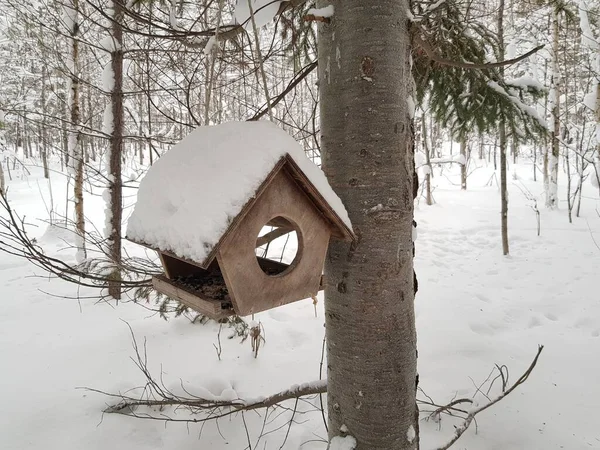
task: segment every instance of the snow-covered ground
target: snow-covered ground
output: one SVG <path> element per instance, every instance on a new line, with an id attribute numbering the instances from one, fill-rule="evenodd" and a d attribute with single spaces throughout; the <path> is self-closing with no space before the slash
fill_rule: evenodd
<path id="1" fill-rule="evenodd" d="M 581 217 L 568 224 L 565 201 L 553 212 L 543 209 L 542 183 L 531 181 L 531 165 L 516 166 L 518 180 L 510 179 L 509 214 L 511 257 L 501 256 L 499 194 L 496 185 L 486 186 L 493 169 L 484 167 L 472 172 L 466 193 L 458 188 L 458 164 L 434 178 L 436 205 L 429 207 L 422 200 L 416 209 L 418 232 L 416 267 L 420 288 L 416 302 L 419 349 L 420 387 L 438 403 L 446 403 L 455 397 L 472 397 L 497 364 L 508 366 L 511 383 L 526 369 L 540 344 L 546 345 L 535 371 L 523 386 L 477 418 L 477 422 L 453 448 L 475 450 L 501 450 L 600 449 L 600 429 L 596 406 L 600 398 L 600 252 L 593 240 L 600 243 L 600 219 L 594 209 L 600 207 L 597 195 L 587 183 Z M 316 314 L 310 299 L 256 315 L 264 326 L 266 342 L 255 360 L 248 341 L 243 343 L 226 328 L 221 331 L 221 361 L 217 356 L 219 324 L 192 324 L 185 316 L 165 321 L 134 303 L 99 303 L 84 298 L 93 292 L 44 277 L 27 262 L 0 253 L 0 278 L 2 306 L 0 310 L 0 396 L 4 402 L 0 414 L 0 449 L 88 450 L 112 448 L 134 450 L 171 449 L 245 449 L 250 441 L 251 449 L 326 449 L 321 413 L 314 410 L 319 401 L 299 402 L 292 426 L 287 426 L 291 411 L 273 410 L 267 418 L 254 411 L 203 425 L 145 420 L 101 412 L 115 400 L 81 388 L 87 387 L 117 393 L 145 384 L 143 376 L 134 364 L 130 325 L 141 347 L 145 341 L 149 369 L 176 393 L 185 389 L 199 395 L 251 398 L 278 392 L 292 385 L 318 379 L 324 330 L 321 298 Z M 48 217 L 40 193 L 48 200 L 48 189 L 37 168 L 32 168 L 32 175 L 9 182 L 9 196 L 16 210 L 32 219 Z M 432 449 L 452 436 L 456 422 L 444 415 L 440 423 L 421 421 L 422 449 Z M 34 231 L 47 253 L 74 260 L 74 250 L 65 250 L 64 234 L 41 227 Z M 537 197 L 541 215 L 541 237 L 536 236 L 536 217 L 522 191 L 523 185 Z M 103 199 L 89 196 L 87 205 L 90 218 L 102 224 Z M 65 184 L 56 175 L 53 195 L 58 208 L 65 197 Z M 184 411 L 163 411 L 180 419 L 188 417 Z M 497 393 L 498 381 L 490 394 Z"/>

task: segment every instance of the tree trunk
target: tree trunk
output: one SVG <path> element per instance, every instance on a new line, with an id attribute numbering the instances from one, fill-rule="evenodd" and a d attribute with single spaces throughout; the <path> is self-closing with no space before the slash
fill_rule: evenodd
<path id="1" fill-rule="evenodd" d="M 5 184 L 5 178 L 4 174 L 3 167 L 2 168 L 3 161 L 0 160 L 0 193 L 1 195 L 5 195 L 6 191 Z"/>
<path id="2" fill-rule="evenodd" d="M 501 116 L 499 126 L 500 167 L 501 214 L 501 230 L 503 255 L 509 255 L 508 227 L 508 203 L 507 180 L 507 146 L 506 129 L 504 117 Z M 504 8 L 505 3 L 504 0 L 500 0 L 499 4 L 498 15 L 499 56 L 500 60 L 504 60 L 504 28 L 503 24 Z M 513 156 L 515 151 L 516 146 L 513 138 Z M 504 71 L 501 67 L 501 76 L 504 77 Z"/>
<path id="3" fill-rule="evenodd" d="M 40 132 L 41 139 L 40 154 L 42 161 L 43 168 L 44 178 L 49 179 L 49 171 L 47 155 L 48 149 L 48 135 L 47 122 L 46 89 L 47 71 L 47 67 L 44 63 L 42 66 L 42 80 L 41 95 L 42 113 L 41 134 Z"/>
<path id="4" fill-rule="evenodd" d="M 330 439 L 348 434 L 356 439 L 356 450 L 403 450 L 418 448 L 418 417 L 415 400 L 417 375 L 416 366 L 417 354 L 414 309 L 412 249 L 413 192 L 414 168 L 413 132 L 406 99 L 412 95 L 412 82 L 409 63 L 410 49 L 406 1 L 383 0 L 367 7 L 362 0 L 319 0 L 319 6 L 334 5 L 335 13 L 330 24 L 319 24 L 319 73 L 323 167 L 333 188 L 345 203 L 359 241 L 353 244 L 332 241 L 325 267 L 325 308 L 328 358 L 328 406 Z"/>
<path id="5" fill-rule="evenodd" d="M 116 46 L 111 53 L 111 65 L 114 78 L 114 86 L 110 94 L 110 99 L 112 111 L 112 131 L 109 144 L 110 149 L 108 161 L 109 165 L 109 173 L 110 211 L 107 210 L 109 229 L 108 237 L 109 245 L 109 255 L 114 266 L 114 270 L 111 274 L 108 289 L 109 295 L 116 299 L 121 299 L 121 274 L 120 270 L 121 262 L 121 235 L 122 213 L 122 177 L 121 160 L 123 144 L 123 73 L 122 26 L 123 12 L 120 0 L 114 0 L 111 28 L 111 34 Z"/>
<path id="6" fill-rule="evenodd" d="M 558 206 L 557 191 L 558 167 L 559 149 L 560 127 L 559 105 L 560 99 L 560 77 L 558 61 L 559 51 L 559 9 L 555 8 L 553 19 L 553 58 L 552 81 L 552 91 L 554 95 L 552 112 L 553 122 L 553 132 L 551 150 L 548 161 L 548 166 L 549 178 L 546 193 L 546 207 L 553 209 Z"/>
<path id="7" fill-rule="evenodd" d="M 536 143 L 534 143 L 533 146 L 533 181 L 536 182 L 537 180 L 537 156 L 538 148 Z"/>
<path id="8" fill-rule="evenodd" d="M 467 142 L 465 137 L 462 137 L 460 144 L 460 155 L 462 156 L 461 173 L 461 190 L 467 190 Z"/>
<path id="9" fill-rule="evenodd" d="M 426 200 L 426 205 L 433 205 L 431 190 L 431 178 L 432 168 L 430 158 L 430 149 L 427 142 L 426 122 L 424 114 L 422 117 L 421 115 L 422 123 L 423 146 L 425 157 L 426 162 L 425 169 L 425 178 Z"/>
<path id="10" fill-rule="evenodd" d="M 594 160 L 594 166 L 591 175 L 595 180 L 594 184 L 598 187 L 598 191 L 600 195 L 600 81 L 598 81 L 596 88 L 596 102 L 595 106 L 596 122 L 596 152 Z M 600 53 L 597 58 L 597 70 L 600 71 Z"/>
<path id="11" fill-rule="evenodd" d="M 74 196 L 75 226 L 78 237 L 77 248 L 77 261 L 80 262 L 86 259 L 85 236 L 85 223 L 83 193 L 84 167 L 83 154 L 81 145 L 80 126 L 79 81 L 80 72 L 79 49 L 79 40 L 78 36 L 79 26 L 78 22 L 79 18 L 79 0 L 72 0 L 71 6 L 72 22 L 72 27 L 70 31 L 71 40 L 70 81 L 70 96 L 69 100 L 70 114 L 70 128 L 68 136 L 68 149 L 70 170 L 74 178 Z"/>

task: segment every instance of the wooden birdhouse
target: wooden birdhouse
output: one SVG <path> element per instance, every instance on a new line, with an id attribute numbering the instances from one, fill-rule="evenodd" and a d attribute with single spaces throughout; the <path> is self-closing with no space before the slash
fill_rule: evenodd
<path id="1" fill-rule="evenodd" d="M 330 187 L 322 171 L 306 157 L 303 150 L 292 137 L 272 123 L 263 121 L 234 123 L 198 128 L 170 150 L 151 167 L 139 187 L 138 200 L 128 224 L 127 239 L 158 251 L 165 273 L 152 278 L 156 290 L 211 318 L 217 319 L 236 314 L 243 316 L 266 310 L 315 295 L 321 288 L 321 275 L 330 237 L 347 240 L 355 239 L 344 205 Z M 290 258 L 285 246 L 273 244 L 282 240 L 294 247 L 296 255 Z M 271 246 L 281 251 L 279 258 L 273 258 L 268 251 Z"/>

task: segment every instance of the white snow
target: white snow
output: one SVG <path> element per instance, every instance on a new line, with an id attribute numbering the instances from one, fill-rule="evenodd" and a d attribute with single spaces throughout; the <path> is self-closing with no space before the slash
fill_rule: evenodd
<path id="1" fill-rule="evenodd" d="M 410 425 L 408 429 L 406 434 L 407 440 L 411 443 L 413 442 L 416 436 L 416 432 L 413 426 L 414 425 Z"/>
<path id="2" fill-rule="evenodd" d="M 357 443 L 355 438 L 351 436 L 339 437 L 341 436 L 333 437 L 330 443 L 329 450 L 352 450 L 356 448 Z"/>
<path id="3" fill-rule="evenodd" d="M 205 55 L 209 55 L 212 51 L 217 40 L 215 35 L 214 35 L 210 37 L 208 41 L 207 41 L 203 50 L 203 52 Z"/>
<path id="4" fill-rule="evenodd" d="M 497 83 L 493 81 L 487 82 L 490 87 L 499 93 L 504 95 L 512 101 L 517 107 L 537 121 L 542 128 L 548 128 L 548 125 L 545 120 L 540 116 L 535 108 L 525 104 L 517 97 L 508 93 Z M 549 94 L 549 99 L 551 96 Z"/>
<path id="5" fill-rule="evenodd" d="M 430 158 L 430 163 L 433 164 L 454 163 L 454 162 L 462 165 L 466 164 L 466 159 L 464 155 L 457 153 L 458 154 L 444 156 L 439 158 Z M 426 162 L 422 161 L 423 165 L 422 168 L 426 167 L 425 163 Z"/>
<path id="6" fill-rule="evenodd" d="M 100 41 L 99 46 L 107 52 L 113 52 L 117 50 L 120 46 L 118 46 L 116 40 L 111 36 L 106 36 Z"/>
<path id="7" fill-rule="evenodd" d="M 177 24 L 176 14 L 177 4 L 177 0 L 171 0 L 171 3 L 169 13 L 169 22 L 172 28 L 178 30 L 180 29 L 178 22 Z"/>
<path id="8" fill-rule="evenodd" d="M 408 95 L 407 100 L 408 112 L 410 119 L 414 119 L 415 115 L 415 111 L 416 107 L 415 102 L 412 96 Z"/>
<path id="9" fill-rule="evenodd" d="M 587 0 L 579 0 L 579 6 L 580 26 L 582 33 L 581 39 L 582 45 L 590 50 L 595 51 L 600 48 L 600 44 L 595 38 L 590 26 L 588 15 L 589 8 Z"/>
<path id="10" fill-rule="evenodd" d="M 436 2 L 428 6 L 426 11 L 425 14 L 426 15 L 428 11 L 433 11 L 443 4 L 444 2 L 445 4 L 445 0 L 437 0 Z"/>
<path id="11" fill-rule="evenodd" d="M 251 6 L 257 28 L 260 28 L 268 24 L 272 20 L 279 9 L 279 5 L 282 1 L 266 0 L 251 0 Z M 252 21 L 250 17 L 250 4 L 249 0 L 238 0 L 236 6 L 234 16 L 237 23 L 243 25 L 245 29 L 250 30 L 253 28 Z"/>
<path id="12" fill-rule="evenodd" d="M 289 154 L 345 224 L 351 229 L 351 224 L 346 211 L 341 201 L 330 187 L 323 172 L 308 159 L 299 145 L 292 137 L 272 123 L 264 121 L 254 122 L 232 122 L 215 126 L 199 127 L 159 159 L 150 169 L 140 185 L 137 204 L 128 222 L 127 237 L 199 262 L 203 261 L 228 227 L 276 164 L 285 154 Z"/>
<path id="13" fill-rule="evenodd" d="M 114 127 L 113 115 L 112 110 L 112 104 L 109 102 L 107 102 L 103 113 L 102 132 L 108 134 L 112 134 Z"/>
<path id="14" fill-rule="evenodd" d="M 106 92 L 110 92 L 113 90 L 115 82 L 114 75 L 110 61 L 104 67 L 102 73 L 102 77 L 101 75 L 103 90 Z"/>
<path id="15" fill-rule="evenodd" d="M 78 16 L 77 11 L 69 6 L 65 5 L 63 8 L 63 14 L 62 21 L 69 32 L 72 32 L 73 28 L 75 24 L 78 20 Z"/>
<path id="16" fill-rule="evenodd" d="M 530 158 L 510 167 L 518 172 L 519 184 L 508 181 L 511 258 L 502 257 L 498 216 L 500 200 L 497 185 L 486 186 L 494 172 L 493 165 L 472 155 L 468 191 L 460 191 L 460 166 L 434 167 L 435 206 L 418 203 L 414 209 L 420 235 L 416 248 L 415 268 L 420 286 L 415 307 L 418 334 L 420 387 L 440 405 L 457 397 L 471 397 L 497 363 L 507 365 L 513 381 L 527 368 L 539 344 L 546 345 L 537 367 L 523 386 L 479 417 L 476 431 L 471 428 L 454 447 L 458 449 L 547 450 L 598 450 L 597 401 L 600 391 L 597 375 L 600 371 L 600 304 L 597 296 L 600 255 L 592 240 L 600 241 L 599 192 L 584 184 L 582 216 L 569 225 L 565 210 L 548 211 L 543 208 L 543 181 L 533 182 Z M 213 400 L 262 398 L 318 378 L 324 329 L 323 295 L 318 295 L 317 318 L 310 299 L 260 313 L 254 318 L 264 325 L 266 341 L 255 360 L 248 340 L 242 343 L 226 325 L 221 328 L 222 360 L 218 360 L 214 346 L 218 344 L 219 323 L 193 324 L 183 316 L 166 322 L 132 302 L 107 303 L 84 299 L 96 292 L 45 277 L 40 270 L 12 256 L 0 252 L 0 280 L 4 302 L 0 317 L 0 353 L 2 368 L 0 428 L 2 449 L 87 450 L 242 449 L 248 446 L 244 423 L 240 414 L 206 425 L 144 420 L 101 412 L 114 400 L 79 388 L 83 386 L 121 393 L 146 381 L 130 359 L 134 355 L 127 322 L 132 328 L 141 347 L 145 341 L 150 370 L 172 391 L 186 396 L 184 390 Z M 49 198 L 41 167 L 31 166 L 32 176 L 15 175 L 7 182 L 14 208 L 40 227 L 31 229 L 46 254 L 74 262 L 73 234 L 60 232 L 34 220 L 46 212 L 39 192 Z M 300 402 L 283 450 L 326 450 L 328 444 L 316 438 L 327 436 L 319 408 L 319 397 Z M 265 419 L 264 410 L 244 415 L 254 449 L 281 449 L 295 403 L 291 401 L 274 414 L 271 409 L 260 445 L 256 446 Z M 451 437 L 461 422 L 444 414 L 439 421 L 420 421 L 420 448 L 438 448 Z M 101 189 L 85 194 L 86 215 L 100 230 L 104 219 Z M 64 210 L 66 179 L 59 176 L 60 163 L 50 160 L 56 211 Z M 535 215 L 521 188 L 529 189 L 540 205 L 542 233 L 537 237 Z M 566 205 L 566 177 L 559 177 L 559 202 Z M 140 247 L 125 243 L 127 252 L 136 257 L 149 257 Z M 178 409 L 176 418 L 198 418 Z M 487 400 L 481 392 L 474 399 L 483 405 Z M 498 395 L 499 379 L 488 396 Z M 158 414 L 174 414 L 171 407 Z M 71 299 L 80 293 L 81 302 Z M 324 380 L 310 385 L 324 386 Z"/>
<path id="17" fill-rule="evenodd" d="M 512 86 L 524 88 L 532 87 L 540 90 L 544 90 L 544 85 L 538 80 L 534 78 L 527 76 L 522 76 L 517 78 L 505 80 L 506 84 Z"/>
<path id="18" fill-rule="evenodd" d="M 321 17 L 328 18 L 333 16 L 334 14 L 334 7 L 333 5 L 329 5 L 322 8 L 310 8 L 307 13 L 308 15 L 312 15 L 316 17 Z"/>
<path id="19" fill-rule="evenodd" d="M 594 84 L 596 85 L 593 85 L 590 91 L 584 96 L 583 100 L 583 104 L 593 112 L 597 111 L 597 96 L 598 84 Z"/>
<path id="20" fill-rule="evenodd" d="M 506 47 L 506 59 L 511 60 L 509 59 L 514 59 L 516 55 L 516 46 L 515 44 L 511 42 Z"/>

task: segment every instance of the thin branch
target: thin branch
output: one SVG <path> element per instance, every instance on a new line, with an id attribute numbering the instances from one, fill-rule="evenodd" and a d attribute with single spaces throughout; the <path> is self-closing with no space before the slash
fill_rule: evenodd
<path id="1" fill-rule="evenodd" d="M 473 409 L 469 411 L 467 416 L 461 425 L 456 428 L 453 437 L 447 443 L 442 446 L 437 448 L 436 450 L 446 450 L 452 446 L 464 433 L 475 419 L 476 415 L 494 405 L 503 399 L 526 381 L 536 365 L 540 355 L 544 347 L 540 345 L 536 354 L 533 360 L 528 368 L 514 384 L 508 389 L 489 402 L 479 407 Z"/>

